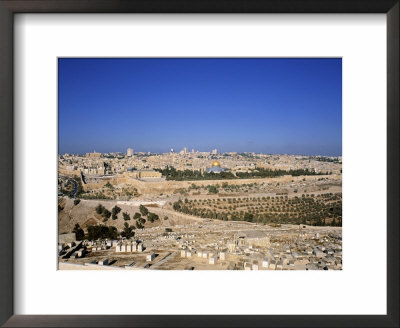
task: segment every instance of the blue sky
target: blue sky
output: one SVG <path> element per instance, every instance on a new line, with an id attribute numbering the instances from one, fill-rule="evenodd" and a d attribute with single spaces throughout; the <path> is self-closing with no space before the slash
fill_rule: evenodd
<path id="1" fill-rule="evenodd" d="M 108 152 L 126 151 L 126 147 L 132 147 L 135 151 L 166 152 L 173 148 L 178 151 L 185 146 L 192 150 L 209 151 L 215 148 L 222 152 L 253 152 L 337 156 L 342 154 L 342 59 L 275 59 L 271 58 L 193 59 L 130 58 L 110 59 L 106 58 L 88 59 L 60 58 L 58 63 L 59 139 L 59 153 L 83 153 L 91 151 Z"/>

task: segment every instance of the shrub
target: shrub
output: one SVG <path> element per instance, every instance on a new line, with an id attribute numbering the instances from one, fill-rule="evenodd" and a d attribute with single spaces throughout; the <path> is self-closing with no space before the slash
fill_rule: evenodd
<path id="1" fill-rule="evenodd" d="M 107 239 L 116 239 L 118 235 L 118 232 L 116 227 L 112 226 L 108 227 L 104 225 L 98 225 L 94 226 L 87 226 L 88 232 L 87 238 L 90 240 L 103 239 L 109 238 Z"/>
<path id="2" fill-rule="evenodd" d="M 115 205 L 112 209 L 112 215 L 118 215 L 120 213 L 121 209 L 120 207 L 116 206 Z"/>
<path id="3" fill-rule="evenodd" d="M 147 216 L 149 212 L 147 208 L 145 206 L 141 205 L 139 207 L 140 212 L 143 216 Z"/>
<path id="4" fill-rule="evenodd" d="M 84 238 L 84 233 L 83 228 L 82 230 L 79 224 L 76 224 L 72 232 L 75 233 L 75 237 L 77 241 L 83 240 Z"/>
<path id="5" fill-rule="evenodd" d="M 149 213 L 148 215 L 148 219 L 150 222 L 154 222 L 154 221 L 159 219 L 159 216 L 157 214 L 153 213 Z"/>
<path id="6" fill-rule="evenodd" d="M 99 204 L 98 205 L 95 209 L 96 213 L 98 214 L 102 214 L 105 208 L 103 205 Z"/>
<path id="7" fill-rule="evenodd" d="M 102 213 L 103 218 L 106 218 L 107 219 L 111 217 L 111 212 L 106 209 L 104 209 Z"/>
<path id="8" fill-rule="evenodd" d="M 129 226 L 127 222 L 124 223 L 124 228 L 122 232 L 121 231 L 121 236 L 123 237 L 130 238 L 134 237 L 135 233 L 133 230 L 136 228 L 133 226 Z"/>

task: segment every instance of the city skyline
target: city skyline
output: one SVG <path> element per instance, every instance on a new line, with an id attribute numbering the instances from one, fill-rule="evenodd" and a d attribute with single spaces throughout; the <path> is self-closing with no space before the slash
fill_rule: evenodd
<path id="1" fill-rule="evenodd" d="M 331 157 L 333 158 L 342 157 L 342 155 L 326 155 L 316 154 L 312 155 L 302 154 L 275 153 L 250 152 L 237 152 L 233 151 L 227 152 L 220 152 L 219 149 L 216 153 L 212 152 L 216 149 L 208 150 L 197 150 L 193 148 L 187 149 L 187 152 L 184 152 L 184 148 L 182 149 L 177 149 L 173 148 L 173 151 L 171 151 L 172 147 L 169 151 L 159 152 L 137 151 L 134 148 L 132 154 L 150 154 L 155 155 L 159 154 L 159 155 L 171 153 L 180 154 L 202 153 L 206 153 L 211 155 L 232 154 L 246 154 L 246 153 L 250 154 L 271 155 L 271 156 L 278 155 L 300 156 L 321 157 Z M 126 149 L 120 151 L 100 152 L 95 149 L 90 151 L 84 152 L 78 152 L 72 153 L 65 152 L 63 153 L 59 152 L 59 155 L 67 154 L 84 156 L 91 153 L 108 154 L 118 154 L 127 155 L 128 157 L 132 155 L 128 154 L 127 151 L 130 147 Z"/>
<path id="2" fill-rule="evenodd" d="M 172 148 L 177 152 L 184 148 L 210 152 L 215 148 L 220 152 L 250 152 L 270 154 L 284 154 L 334 156 L 342 156 L 342 81 L 341 59 L 113 59 L 69 59 L 59 59 L 59 153 L 83 153 L 97 151 L 102 153 L 125 152 L 130 146 L 137 152 L 166 153 Z"/>

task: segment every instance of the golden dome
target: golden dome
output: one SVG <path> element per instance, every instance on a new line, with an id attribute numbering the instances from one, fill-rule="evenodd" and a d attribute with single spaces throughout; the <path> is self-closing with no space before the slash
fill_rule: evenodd
<path id="1" fill-rule="evenodd" d="M 219 161 L 216 160 L 212 162 L 212 166 L 215 167 L 220 167 L 221 166 Z"/>

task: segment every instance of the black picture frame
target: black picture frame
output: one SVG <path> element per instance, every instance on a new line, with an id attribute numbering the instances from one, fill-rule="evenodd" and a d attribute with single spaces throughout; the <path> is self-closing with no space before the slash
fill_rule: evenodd
<path id="1" fill-rule="evenodd" d="M 201 326 L 262 327 L 399 327 L 399 154 L 399 28 L 399 17 L 400 7 L 399 0 L 203 0 L 24 0 L 0 0 L 0 108 L 1 112 L 0 127 L 0 202 L 1 206 L 0 233 L 0 323 L 6 327 L 144 327 L 162 326 L 193 327 Z M 172 315 L 168 316 L 146 315 L 32 315 L 14 315 L 13 278 L 13 205 L 14 197 L 13 178 L 14 174 L 13 147 L 13 39 L 14 17 L 15 13 L 385 13 L 387 18 L 387 315 L 300 315 L 282 316 L 278 315 L 226 316 L 222 315 L 202 316 Z"/>

